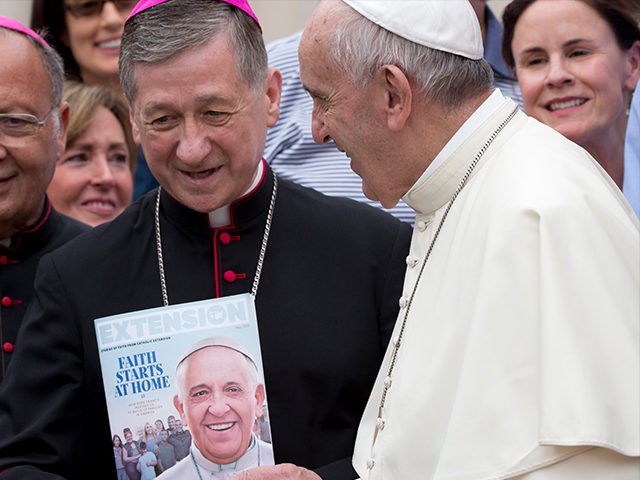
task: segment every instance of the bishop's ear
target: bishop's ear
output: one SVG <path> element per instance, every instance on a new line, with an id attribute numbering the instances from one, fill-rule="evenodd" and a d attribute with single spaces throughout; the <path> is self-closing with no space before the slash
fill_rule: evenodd
<path id="1" fill-rule="evenodd" d="M 137 123 L 133 109 L 129 108 L 129 115 L 132 132 L 132 136 L 134 141 L 137 145 L 141 145 L 141 139 L 140 130 Z"/>
<path id="2" fill-rule="evenodd" d="M 269 127 L 273 126 L 279 117 L 280 109 L 280 102 L 282 86 L 282 76 L 279 70 L 273 68 L 269 70 L 265 83 L 265 98 L 267 102 L 268 126 Z"/>

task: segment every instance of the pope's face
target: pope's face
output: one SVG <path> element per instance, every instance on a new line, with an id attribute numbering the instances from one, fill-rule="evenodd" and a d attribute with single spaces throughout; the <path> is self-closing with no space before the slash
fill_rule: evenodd
<path id="1" fill-rule="evenodd" d="M 333 141 L 339 150 L 345 152 L 350 159 L 351 169 L 362 178 L 362 191 L 369 199 L 379 201 L 386 208 L 394 207 L 407 189 L 397 184 L 399 151 L 388 140 L 384 116 L 380 114 L 380 99 L 384 98 L 374 84 L 369 84 L 362 88 L 356 87 L 348 76 L 337 67 L 328 54 L 332 37 L 326 26 L 333 21 L 327 11 L 330 7 L 331 1 L 319 4 L 304 32 L 299 45 L 300 75 L 303 84 L 313 99 L 312 134 L 315 142 L 321 144 Z"/>
<path id="2" fill-rule="evenodd" d="M 226 34 L 221 33 L 201 46 L 184 51 L 158 64 L 136 64 L 135 69 L 137 95 L 133 102 L 132 124 L 135 140 L 142 145 L 150 169 L 164 189 L 180 202 L 196 211 L 208 212 L 229 204 L 243 194 L 250 187 L 263 152 L 267 128 L 275 123 L 279 113 L 280 75 L 276 70 L 270 70 L 259 93 L 249 86 L 241 77 L 237 70 L 234 52 L 228 43 Z"/>
<path id="3" fill-rule="evenodd" d="M 218 464 L 227 464 L 235 461 L 243 455 L 248 448 L 255 419 L 260 414 L 265 396 L 263 385 L 257 383 L 256 369 L 245 356 L 234 350 L 224 347 L 207 347 L 197 351 L 186 358 L 180 366 L 177 377 L 179 394 L 174 398 L 174 402 L 183 422 L 188 426 L 196 446 L 207 459 Z"/>

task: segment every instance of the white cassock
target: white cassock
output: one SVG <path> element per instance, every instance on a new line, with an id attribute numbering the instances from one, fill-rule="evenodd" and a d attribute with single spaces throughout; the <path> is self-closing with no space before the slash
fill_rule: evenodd
<path id="1" fill-rule="evenodd" d="M 382 414 L 377 414 L 393 348 L 390 344 L 359 428 L 354 457 L 354 466 L 362 479 L 415 480 L 579 479 L 618 480 L 640 477 L 640 235 L 638 220 L 616 185 L 584 150 L 522 112 L 517 112 L 487 149 L 446 217 L 410 306 L 409 299 L 427 250 L 447 206 L 470 163 L 496 129 L 512 112 L 515 104 L 495 91 L 463 126 L 403 199 L 417 212 L 399 318 L 391 341 L 396 340 L 408 306 L 409 313 Z M 375 435 L 376 423 L 384 427 Z"/>
<path id="2" fill-rule="evenodd" d="M 194 443 L 191 444 L 190 450 L 190 454 L 181 460 L 175 465 L 158 476 L 158 480 L 228 480 L 240 472 L 259 466 L 266 465 L 274 465 L 273 449 L 271 444 L 261 440 L 252 434 L 250 445 L 246 452 L 236 461 L 230 464 L 221 465 L 210 461 L 202 454 Z"/>

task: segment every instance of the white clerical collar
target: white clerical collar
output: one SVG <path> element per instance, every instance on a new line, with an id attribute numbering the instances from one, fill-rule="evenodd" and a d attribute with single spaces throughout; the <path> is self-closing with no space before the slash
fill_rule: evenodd
<path id="1" fill-rule="evenodd" d="M 477 130 L 486 120 L 500 108 L 505 99 L 499 89 L 495 89 L 492 93 L 476 110 L 458 130 L 447 143 L 420 177 L 403 198 L 406 203 L 407 196 L 416 186 L 420 185 L 459 147 L 469 138 L 471 134 Z"/>
<path id="2" fill-rule="evenodd" d="M 237 473 L 252 467 L 261 465 L 260 450 L 256 436 L 252 433 L 249 447 L 243 456 L 236 461 L 228 464 L 217 464 L 206 459 L 193 441 L 190 448 L 190 452 L 198 467 L 201 470 L 202 478 L 228 478 L 224 475 L 220 475 L 221 472 L 232 472 Z"/>
<path id="3" fill-rule="evenodd" d="M 226 205 L 208 213 L 210 226 L 215 228 L 229 225 L 231 222 L 231 218 L 230 205 Z M 243 193 L 242 197 L 255 189 L 262 179 L 264 168 L 262 159 L 258 164 L 252 183 L 248 189 Z"/>

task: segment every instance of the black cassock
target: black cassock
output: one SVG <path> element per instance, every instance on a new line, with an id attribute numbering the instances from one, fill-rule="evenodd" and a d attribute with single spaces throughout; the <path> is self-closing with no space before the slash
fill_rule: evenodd
<path id="1" fill-rule="evenodd" d="M 356 478 L 350 461 L 358 424 L 380 364 L 397 315 L 412 228 L 384 212 L 347 199 L 332 198 L 278 178 L 277 198 L 256 303 L 275 459 L 277 463 L 290 462 L 316 470 L 325 480 Z M 30 339 L 27 347 L 18 351 L 0 395 L 0 470 L 17 465 L 4 473 L 3 479 L 57 478 L 44 471 L 75 480 L 98 474 L 103 478 L 115 478 L 111 440 L 93 322 L 98 317 L 162 306 L 154 227 L 155 190 L 136 202 L 109 225 L 101 226 L 43 259 L 36 278 L 36 293 L 21 334 Z M 163 191 L 161 196 L 160 223 L 169 303 L 176 304 L 251 291 L 273 186 L 273 172 L 267 167 L 259 188 L 231 205 L 231 226 L 217 229 L 209 227 L 208 215 L 190 211 Z"/>
<path id="2" fill-rule="evenodd" d="M 13 352 L 22 345 L 17 343 L 17 335 L 24 316 L 33 294 L 33 285 L 38 263 L 42 256 L 67 242 L 81 233 L 90 229 L 87 225 L 82 224 L 55 211 L 47 199 L 40 218 L 31 226 L 13 237 L 9 245 L 0 245 L 0 383 L 2 381 L 8 366 L 13 356 Z M 28 342 L 27 337 L 22 340 Z"/>

